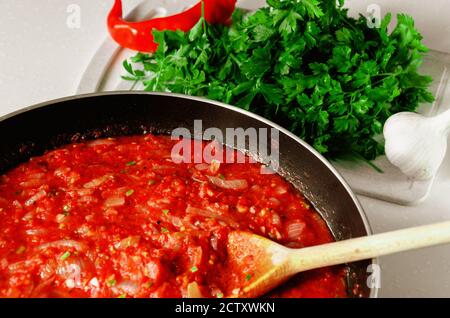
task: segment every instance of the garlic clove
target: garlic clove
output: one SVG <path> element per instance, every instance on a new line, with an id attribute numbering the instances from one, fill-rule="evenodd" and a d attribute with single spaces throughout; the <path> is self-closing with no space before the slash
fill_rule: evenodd
<path id="1" fill-rule="evenodd" d="M 406 112 L 396 114 L 389 118 L 384 127 L 385 147 L 386 156 L 392 164 L 400 169 L 404 174 L 413 179 L 419 181 L 430 180 L 437 172 L 444 158 L 447 147 L 447 134 L 440 125 L 437 125 L 434 118 L 428 118 L 414 113 Z"/>

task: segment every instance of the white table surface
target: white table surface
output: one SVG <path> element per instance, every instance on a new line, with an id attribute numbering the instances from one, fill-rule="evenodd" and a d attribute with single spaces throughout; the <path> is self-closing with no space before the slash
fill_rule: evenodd
<path id="1" fill-rule="evenodd" d="M 94 1 L 90 0 L 0 0 L 0 116 L 29 105 L 64 96 L 73 95 L 83 71 L 107 33 L 105 25 L 105 18 L 113 0 Z M 385 297 L 450 297 L 450 246 L 442 246 L 381 258 L 382 278 L 380 296 Z M 428 199 L 418 206 L 408 207 L 399 206 L 363 197 L 359 197 L 375 233 L 450 219 L 450 158 L 447 156 Z M 441 51 L 450 52 L 450 21 L 444 12 L 450 12 L 450 1 L 444 0 L 423 1 L 419 0 L 377 0 L 383 13 L 390 11 L 395 12 L 402 11 L 413 15 L 429 47 Z M 69 29 L 65 23 L 68 16 L 67 7 L 72 4 L 80 5 L 81 11 L 81 27 L 77 29 Z M 351 12 L 365 12 L 368 4 L 374 2 L 363 0 L 349 0 L 347 5 L 351 7 Z M 134 6 L 142 0 L 125 0 L 125 11 Z M 242 0 L 243 5 L 252 0 Z M 8 136 L 0 136 L 0 140 Z"/>

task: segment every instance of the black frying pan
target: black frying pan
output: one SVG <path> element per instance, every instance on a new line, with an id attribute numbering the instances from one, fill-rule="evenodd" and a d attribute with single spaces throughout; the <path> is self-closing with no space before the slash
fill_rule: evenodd
<path id="1" fill-rule="evenodd" d="M 116 92 L 115 93 L 87 95 L 62 99 L 37 105 L 0 118 L 0 174 L 33 156 L 42 155 L 45 151 L 65 144 L 104 137 L 138 134 L 146 132 L 170 134 L 173 129 L 183 127 L 193 131 L 194 120 L 201 119 L 204 128 L 217 127 L 226 135 L 226 128 L 276 128 L 279 132 L 279 156 L 280 168 L 278 172 L 302 192 L 325 219 L 337 240 L 347 239 L 372 234 L 367 220 L 357 199 L 343 179 L 329 163 L 309 145 L 284 129 L 263 118 L 237 108 L 219 103 L 197 98 L 171 94 Z M 370 289 L 366 282 L 369 275 L 368 266 L 377 260 L 369 260 L 350 264 L 348 277 L 349 297 L 376 297 L 377 289 Z M 257 153 L 249 153 L 264 161 L 264 157 Z M 270 134 L 266 142 L 271 143 Z"/>

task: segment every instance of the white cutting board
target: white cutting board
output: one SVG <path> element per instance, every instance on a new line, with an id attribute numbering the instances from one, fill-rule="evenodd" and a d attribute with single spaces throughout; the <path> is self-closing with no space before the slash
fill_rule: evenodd
<path id="1" fill-rule="evenodd" d="M 389 163 L 386 157 L 381 157 L 374 161 L 375 165 L 382 169 L 384 173 L 379 173 L 365 163 L 351 162 L 333 162 L 333 164 L 348 182 L 353 190 L 358 194 L 398 204 L 407 205 L 417 204 L 427 198 L 434 180 L 419 182 L 412 182 L 395 167 Z M 122 80 L 120 76 L 125 74 L 122 65 L 123 60 L 134 55 L 136 53 L 120 47 L 108 37 L 99 47 L 85 71 L 78 86 L 77 93 L 80 94 L 107 91 L 124 90 L 142 90 L 139 85 L 135 86 L 130 82 Z M 422 105 L 419 112 L 428 115 L 434 115 L 446 110 L 450 105 L 449 73 L 450 69 L 450 54 L 431 51 L 428 55 L 422 68 L 423 73 L 433 76 L 434 80 L 431 89 L 437 98 L 433 105 Z M 169 15 L 181 11 L 199 0 L 182 1 L 172 0 L 154 0 L 143 2 L 134 8 L 126 18 L 137 21 L 152 17 Z M 242 0 L 237 3 L 239 7 L 251 10 L 255 10 L 265 2 L 261 1 Z"/>

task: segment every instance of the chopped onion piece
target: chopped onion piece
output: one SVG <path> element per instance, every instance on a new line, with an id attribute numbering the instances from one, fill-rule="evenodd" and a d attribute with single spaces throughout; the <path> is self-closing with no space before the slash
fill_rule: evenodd
<path id="1" fill-rule="evenodd" d="M 137 204 L 134 206 L 137 212 L 142 214 L 147 215 L 151 213 L 149 209 L 142 205 L 138 204 Z"/>
<path id="2" fill-rule="evenodd" d="M 54 172 L 55 177 L 64 178 L 69 172 L 70 174 L 71 168 L 67 167 L 59 167 L 61 168 L 57 168 Z"/>
<path id="3" fill-rule="evenodd" d="M 78 251 L 82 251 L 86 249 L 85 245 L 79 242 L 72 240 L 57 240 L 59 241 L 55 241 L 42 244 L 37 247 L 38 250 L 43 250 L 49 248 L 63 248 L 61 247 L 69 248 L 73 248 L 77 250 Z"/>
<path id="4" fill-rule="evenodd" d="M 203 296 L 201 292 L 197 283 L 198 282 L 192 282 L 188 284 L 187 289 L 187 298 L 203 298 Z"/>
<path id="5" fill-rule="evenodd" d="M 41 172 L 38 172 L 30 175 L 28 175 L 29 179 L 41 179 L 45 177 L 45 173 Z"/>
<path id="6" fill-rule="evenodd" d="M 113 196 L 105 200 L 104 205 L 108 208 L 122 206 L 125 204 L 125 199 L 122 197 L 117 196 Z"/>
<path id="7" fill-rule="evenodd" d="M 191 247 L 188 247 L 188 254 L 190 262 L 190 267 L 197 266 L 201 263 L 202 258 L 203 254 L 203 251 L 201 246 L 193 247 L 189 246 Z"/>
<path id="8" fill-rule="evenodd" d="M 130 236 L 114 244 L 114 247 L 119 250 L 123 250 L 129 247 L 134 247 L 138 245 L 140 240 L 140 236 Z"/>
<path id="9" fill-rule="evenodd" d="M 270 197 L 268 200 L 271 206 L 271 207 L 275 208 L 273 207 L 277 207 L 282 203 L 279 200 L 274 197 Z"/>
<path id="10" fill-rule="evenodd" d="M 27 179 L 29 180 L 20 183 L 20 186 L 24 188 L 30 188 L 42 186 L 43 182 L 42 178 L 33 178 L 31 179 Z"/>
<path id="11" fill-rule="evenodd" d="M 22 217 L 22 221 L 23 221 L 27 222 L 32 220 L 34 216 L 34 212 L 32 211 L 33 212 L 29 212 Z"/>
<path id="12" fill-rule="evenodd" d="M 169 216 L 168 218 L 172 224 L 173 225 L 178 228 L 181 228 L 183 226 L 183 222 L 182 221 L 179 217 L 173 216 Z"/>
<path id="13" fill-rule="evenodd" d="M 274 212 L 272 215 L 272 224 L 277 225 L 281 225 L 281 219 L 278 213 Z"/>
<path id="14" fill-rule="evenodd" d="M 83 203 L 87 203 L 87 204 L 91 203 L 95 203 L 99 201 L 98 200 L 96 197 L 88 195 L 84 196 L 83 196 L 78 199 L 78 202 Z"/>
<path id="15" fill-rule="evenodd" d="M 277 186 L 274 191 L 275 191 L 276 194 L 281 195 L 287 193 L 287 191 L 286 187 L 282 186 Z"/>
<path id="16" fill-rule="evenodd" d="M 242 190 L 247 188 L 248 184 L 246 180 L 244 179 L 228 180 L 224 180 L 218 177 L 211 176 L 207 176 L 210 182 L 218 187 L 225 189 L 236 190 Z"/>
<path id="17" fill-rule="evenodd" d="M 87 224 L 84 224 L 77 228 L 76 233 L 82 236 L 83 237 L 89 236 L 93 236 L 94 234 L 90 228 Z"/>
<path id="18" fill-rule="evenodd" d="M 13 203 L 14 208 L 22 210 L 20 209 L 23 209 L 23 207 L 21 203 L 17 200 L 14 200 Z"/>
<path id="19" fill-rule="evenodd" d="M 41 262 L 36 258 L 31 258 L 33 259 L 24 260 L 9 264 L 8 267 L 9 272 L 12 273 L 19 270 L 26 270 L 31 266 L 35 266 L 39 264 Z"/>
<path id="20" fill-rule="evenodd" d="M 136 295 L 139 289 L 139 285 L 134 282 L 130 280 L 123 280 L 123 281 L 116 285 L 115 285 L 113 289 L 122 292 L 120 293 L 125 293 L 129 295 Z"/>
<path id="21" fill-rule="evenodd" d="M 103 176 L 92 180 L 91 181 L 84 184 L 83 187 L 87 189 L 90 189 L 95 188 L 99 186 L 105 182 L 109 179 L 113 177 L 112 176 L 111 174 L 107 174 Z"/>
<path id="22" fill-rule="evenodd" d="M 196 164 L 195 167 L 197 170 L 202 171 L 207 170 L 209 167 L 209 165 L 205 163 L 200 163 L 202 164 Z"/>
<path id="23" fill-rule="evenodd" d="M 306 226 L 305 223 L 299 220 L 297 220 L 287 225 L 287 234 L 289 239 L 294 240 L 298 240 L 303 232 Z"/>
<path id="24" fill-rule="evenodd" d="M 79 259 L 76 259 L 72 262 L 65 262 L 60 264 L 56 269 L 56 274 L 65 279 L 65 283 L 68 288 L 73 288 L 77 287 L 78 288 L 82 287 L 81 277 L 82 269 L 85 265 L 83 261 Z"/>
<path id="25" fill-rule="evenodd" d="M 231 218 L 220 215 L 217 211 L 201 209 L 189 206 L 186 209 L 186 213 L 189 214 L 201 216 L 208 218 L 214 218 L 220 221 L 222 221 L 226 223 L 235 228 L 239 228 L 239 224 Z"/>
<path id="26" fill-rule="evenodd" d="M 38 192 L 30 198 L 25 202 L 25 206 L 30 206 L 32 205 L 43 198 L 46 197 L 47 194 L 45 190 L 41 190 Z"/>
<path id="27" fill-rule="evenodd" d="M 201 183 L 205 183 L 205 181 L 198 178 L 194 176 L 190 177 L 196 182 Z"/>
<path id="28" fill-rule="evenodd" d="M 46 234 L 48 232 L 47 229 L 43 228 L 36 227 L 38 228 L 34 228 L 25 230 L 25 234 L 31 236 L 37 236 Z"/>
<path id="29" fill-rule="evenodd" d="M 64 214 L 57 214 L 55 218 L 55 219 L 57 223 L 61 223 L 64 222 L 64 221 L 66 217 Z"/>
<path id="30" fill-rule="evenodd" d="M 236 208 L 239 213 L 246 213 L 248 211 L 248 207 L 244 205 L 240 204 L 238 204 L 237 203 Z"/>
<path id="31" fill-rule="evenodd" d="M 152 259 L 145 265 L 145 269 L 144 271 L 145 275 L 149 278 L 155 283 L 159 282 L 164 279 L 164 268 L 159 259 Z"/>
<path id="32" fill-rule="evenodd" d="M 216 236 L 212 236 L 210 240 L 211 247 L 216 251 L 218 251 L 218 237 Z"/>
<path id="33" fill-rule="evenodd" d="M 220 161 L 216 160 L 212 160 L 210 165 L 209 168 L 209 172 L 211 172 L 213 174 L 217 174 L 217 173 L 219 170 L 221 165 Z"/>
<path id="34" fill-rule="evenodd" d="M 77 189 L 76 191 L 79 196 L 85 196 L 93 194 L 95 190 L 93 189 Z"/>

